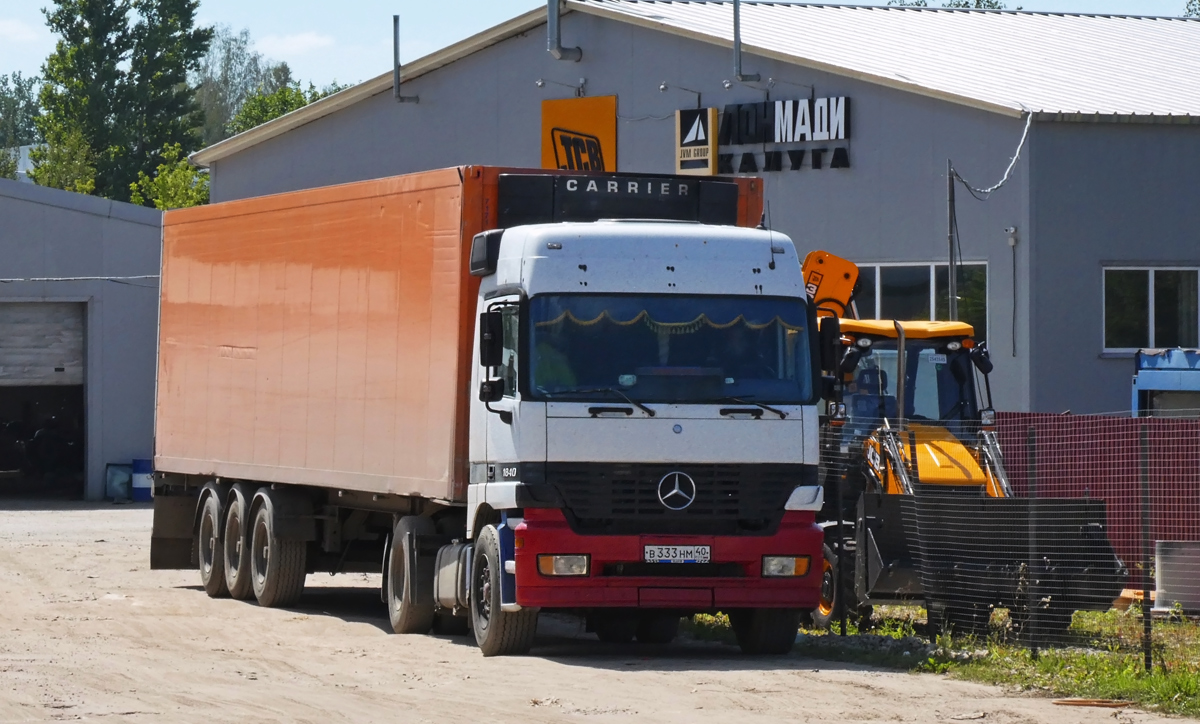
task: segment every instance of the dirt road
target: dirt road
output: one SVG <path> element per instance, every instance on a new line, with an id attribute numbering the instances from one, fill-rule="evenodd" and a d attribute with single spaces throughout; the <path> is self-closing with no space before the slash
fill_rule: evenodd
<path id="1" fill-rule="evenodd" d="M 147 568 L 151 514 L 147 507 L 70 504 L 0 504 L 0 722 L 50 721 L 219 722 L 561 722 L 565 721 L 744 724 L 785 721 L 925 722 L 955 721 L 1072 723 L 1114 721 L 1112 712 L 1054 706 L 1048 701 L 934 676 L 878 671 L 793 657 L 752 659 L 722 645 L 686 643 L 662 649 L 603 645 L 565 619 L 547 621 L 529 658 L 483 659 L 468 639 L 391 635 L 378 593 L 378 577 L 310 575 L 304 599 L 294 610 L 270 610 L 248 603 L 206 598 L 194 572 L 152 572 Z M 1156 722 L 1168 720 L 1137 712 L 1119 713 L 1116 721 Z"/>

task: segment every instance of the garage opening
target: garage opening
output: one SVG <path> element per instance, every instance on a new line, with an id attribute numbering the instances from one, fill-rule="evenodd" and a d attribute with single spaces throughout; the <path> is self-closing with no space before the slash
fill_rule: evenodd
<path id="1" fill-rule="evenodd" d="M 79 498 L 83 496 L 85 463 L 84 346 L 85 305 L 80 303 L 32 303 L 0 302 L 0 496 L 32 498 L 58 497 Z"/>

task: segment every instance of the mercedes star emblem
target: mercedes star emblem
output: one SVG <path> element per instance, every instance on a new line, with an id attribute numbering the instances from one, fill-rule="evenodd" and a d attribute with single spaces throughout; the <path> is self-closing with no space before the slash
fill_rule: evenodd
<path id="1" fill-rule="evenodd" d="M 688 474 L 681 472 L 671 472 L 664 476 L 658 484 L 657 492 L 659 500 L 666 508 L 676 511 L 684 510 L 694 502 L 697 494 L 697 489 L 694 481 Z"/>

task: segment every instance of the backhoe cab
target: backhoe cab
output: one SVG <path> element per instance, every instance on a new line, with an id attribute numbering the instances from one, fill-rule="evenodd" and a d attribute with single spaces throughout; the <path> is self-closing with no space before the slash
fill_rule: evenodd
<path id="1" fill-rule="evenodd" d="M 933 622 L 961 633 L 985 634 L 993 607 L 1009 608 L 1018 628 L 1047 632 L 1066 629 L 1075 610 L 1105 610 L 1120 592 L 1126 573 L 1105 536 L 1104 501 L 1057 499 L 1028 500 L 1013 493 L 996 433 L 989 376 L 993 368 L 985 343 L 974 340 L 972 326 L 961 322 L 859 320 L 853 299 L 858 287 L 858 267 L 825 251 L 810 252 L 802 267 L 807 291 L 818 311 L 826 414 L 822 419 L 822 467 L 826 503 L 821 522 L 826 531 L 826 559 L 821 604 L 812 614 L 817 625 L 829 625 L 845 600 L 848 615 L 863 615 L 878 603 L 925 603 Z"/>

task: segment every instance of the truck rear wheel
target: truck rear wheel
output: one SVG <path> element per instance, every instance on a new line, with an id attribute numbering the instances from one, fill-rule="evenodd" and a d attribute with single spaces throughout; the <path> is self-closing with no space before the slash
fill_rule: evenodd
<path id="1" fill-rule="evenodd" d="M 538 613 L 537 609 L 524 609 L 517 611 L 503 611 L 501 601 L 501 576 L 503 571 L 500 553 L 498 532 L 494 526 L 488 525 L 479 531 L 472 556 L 472 566 L 470 596 L 472 626 L 477 644 L 484 656 L 520 655 L 528 652 L 532 645 L 536 631 Z"/>
<path id="2" fill-rule="evenodd" d="M 231 597 L 240 600 L 247 600 L 254 596 L 250 558 L 251 547 L 249 539 L 250 530 L 247 521 L 249 502 L 247 492 L 241 484 L 235 484 L 232 489 L 223 529 L 222 546 L 225 583 Z"/>
<path id="3" fill-rule="evenodd" d="M 428 600 L 414 600 L 412 593 L 421 590 L 425 578 L 432 582 L 433 573 L 432 565 L 426 566 L 419 561 L 414 571 L 408 562 L 413 559 L 408 548 L 408 534 L 421 535 L 434 535 L 437 528 L 431 519 L 419 516 L 403 516 L 394 525 L 389 554 L 386 588 L 389 617 L 393 631 L 398 634 L 423 634 L 429 632 L 434 622 L 435 607 L 431 592 Z"/>
<path id="4" fill-rule="evenodd" d="M 306 543 L 302 541 L 281 539 L 277 533 L 277 511 L 271 495 L 263 495 L 254 515 L 252 532 L 250 537 L 252 550 L 250 557 L 253 592 L 259 604 L 265 607 L 287 607 L 295 604 L 302 594 L 306 576 Z"/>
<path id="5" fill-rule="evenodd" d="M 227 596 L 229 592 L 226 586 L 220 536 L 220 503 L 217 495 L 214 491 L 207 494 L 201 507 L 200 520 L 197 536 L 197 549 L 200 575 L 204 589 L 208 596 L 214 598 Z"/>
<path id="6" fill-rule="evenodd" d="M 743 653 L 753 655 L 778 655 L 787 654 L 793 648 L 798 631 L 801 612 L 797 609 L 743 609 L 729 612 L 730 621 L 740 648 Z"/>

